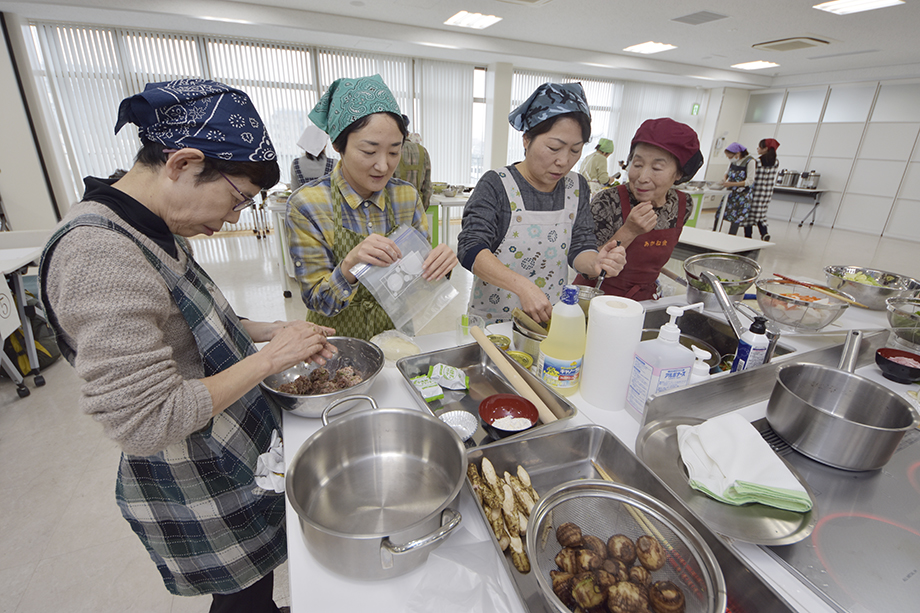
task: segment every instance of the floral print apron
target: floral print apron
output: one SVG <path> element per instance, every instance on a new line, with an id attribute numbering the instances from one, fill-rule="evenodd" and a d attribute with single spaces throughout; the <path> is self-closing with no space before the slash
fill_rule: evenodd
<path id="1" fill-rule="evenodd" d="M 568 280 L 568 268 L 567 257 L 578 204 L 578 174 L 571 172 L 561 180 L 565 182 L 565 206 L 557 211 L 530 211 L 525 209 L 520 189 L 508 168 L 497 171 L 505 188 L 512 212 L 511 221 L 507 232 L 495 255 L 508 269 L 526 278 L 542 290 L 552 304 L 557 303 Z M 519 298 L 511 291 L 498 287 L 474 276 L 468 312 L 482 317 L 489 324 L 510 320 L 512 310 L 521 306 Z"/>

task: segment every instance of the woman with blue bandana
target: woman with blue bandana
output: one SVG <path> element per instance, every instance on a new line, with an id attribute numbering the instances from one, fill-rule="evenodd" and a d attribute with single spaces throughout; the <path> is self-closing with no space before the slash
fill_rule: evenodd
<path id="1" fill-rule="evenodd" d="M 309 115 L 310 119 L 328 134 L 341 159 L 330 174 L 299 189 L 288 198 L 287 225 L 292 261 L 302 289 L 302 299 L 308 308 L 307 321 L 336 328 L 338 334 L 367 340 L 379 333 L 395 327 L 388 315 L 364 286 L 359 284 L 351 269 L 361 263 L 387 267 L 402 257 L 401 249 L 386 235 L 402 224 L 413 227 L 428 237 L 427 214 L 415 186 L 392 177 L 400 160 L 407 129 L 395 99 L 379 75 L 354 79 L 339 79 L 333 82 Z M 423 278 L 430 280 L 441 279 L 457 264 L 456 255 L 443 242 L 429 253 L 423 263 Z"/>
<path id="2" fill-rule="evenodd" d="M 520 106 L 509 115 L 511 125 L 523 133 L 525 156 L 523 161 L 483 174 L 464 209 L 461 233 L 458 239 L 458 252 L 462 265 L 475 274 L 468 310 L 492 323 L 509 320 L 513 309 L 517 306 L 538 322 L 547 322 L 569 276 L 569 267 L 595 277 L 603 271 L 609 276 L 616 276 L 625 264 L 624 250 L 616 245 L 606 245 L 598 251 L 589 206 L 590 190 L 584 177 L 571 171 L 590 136 L 590 112 L 583 89 L 579 83 L 547 83 L 542 85 Z"/>
<path id="3" fill-rule="evenodd" d="M 259 381 L 309 359 L 322 363 L 334 353 L 325 336 L 333 331 L 303 322 L 257 322 L 239 318 L 204 270 L 195 262 L 186 237 L 217 232 L 224 223 L 234 223 L 260 190 L 273 186 L 280 178 L 276 155 L 262 121 L 245 92 L 202 78 L 148 84 L 144 92 L 122 100 L 115 131 L 129 123 L 137 124 L 142 146 L 131 169 L 117 181 L 87 178 L 84 199 L 73 206 L 47 244 L 39 268 L 42 300 L 64 354 L 84 381 L 78 403 L 122 449 L 115 496 L 122 513 L 149 552 L 169 592 L 185 596 L 212 594 L 211 611 L 278 612 L 272 598 L 272 570 L 286 559 L 283 489 L 266 469 L 266 462 L 280 455 L 280 417 L 261 394 Z"/>

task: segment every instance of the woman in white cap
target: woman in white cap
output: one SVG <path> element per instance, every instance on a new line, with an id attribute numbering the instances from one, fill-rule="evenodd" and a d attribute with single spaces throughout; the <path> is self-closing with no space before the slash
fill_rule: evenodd
<path id="1" fill-rule="evenodd" d="M 304 155 L 292 161 L 291 168 L 290 190 L 294 191 L 304 184 L 315 179 L 330 173 L 335 165 L 335 160 L 328 158 L 324 152 L 329 138 L 326 133 L 311 122 L 305 129 L 297 143 L 304 151 Z"/>
<path id="2" fill-rule="evenodd" d="M 462 265 L 475 273 L 468 310 L 492 323 L 510 320 L 512 311 L 516 306 L 540 323 L 551 317 L 553 304 L 559 300 L 563 286 L 568 283 L 569 267 L 596 277 L 603 269 L 610 277 L 618 274 L 625 264 L 624 248 L 608 245 L 598 250 L 589 209 L 590 191 L 585 178 L 571 171 L 581 156 L 583 147 L 590 137 L 590 112 L 582 86 L 578 83 L 547 83 L 542 85 L 520 106 L 509 115 L 511 125 L 523 133 L 525 156 L 523 161 L 483 174 L 464 209 L 461 233 L 458 238 L 458 253 Z"/>

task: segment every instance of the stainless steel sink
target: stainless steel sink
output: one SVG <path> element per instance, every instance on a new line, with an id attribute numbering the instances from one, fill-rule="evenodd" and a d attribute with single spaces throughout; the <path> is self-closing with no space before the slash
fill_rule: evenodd
<path id="1" fill-rule="evenodd" d="M 727 323 L 704 312 L 687 311 L 677 319 L 677 324 L 682 333 L 696 338 L 709 344 L 720 353 L 722 357 L 732 355 L 736 352 L 738 341 L 733 332 L 732 328 Z M 661 326 L 668 322 L 670 317 L 666 311 L 666 306 L 646 311 L 643 328 L 660 329 Z M 781 338 L 774 351 L 773 358 L 795 352 L 794 348 L 783 344 Z M 743 324 L 747 319 L 741 318 Z"/>

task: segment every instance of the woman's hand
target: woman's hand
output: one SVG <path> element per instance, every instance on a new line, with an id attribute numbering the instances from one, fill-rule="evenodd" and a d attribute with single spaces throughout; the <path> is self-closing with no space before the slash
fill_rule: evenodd
<path id="1" fill-rule="evenodd" d="M 343 275 L 352 284 L 358 280 L 349 272 L 356 264 L 363 263 L 385 267 L 390 265 L 402 257 L 401 251 L 393 240 L 378 234 L 370 234 L 356 246 L 346 255 L 341 264 L 341 271 Z"/>
<path id="2" fill-rule="evenodd" d="M 447 244 L 442 243 L 437 246 L 429 253 L 424 262 L 423 267 L 423 275 L 424 279 L 430 281 L 442 278 L 458 264 L 458 260 L 455 254 Z"/>
<path id="3" fill-rule="evenodd" d="M 622 271 L 626 264 L 626 248 L 620 245 L 619 241 L 613 240 L 603 246 L 598 252 L 594 265 L 594 277 L 598 276 L 604 270 L 608 277 L 613 277 L 618 275 Z"/>
<path id="4" fill-rule="evenodd" d="M 521 303 L 521 307 L 524 312 L 539 323 L 547 322 L 551 317 L 552 313 L 552 305 L 542 290 L 528 280 L 525 280 L 520 291 L 517 295 Z"/>
<path id="5" fill-rule="evenodd" d="M 334 329 L 303 321 L 290 321 L 288 322 L 275 322 L 283 324 L 275 328 L 269 342 L 258 351 L 270 362 L 271 374 L 281 372 L 301 362 L 312 361 L 322 365 L 335 354 L 336 348 L 328 342 L 327 336 L 335 333 Z"/>
<path id="6" fill-rule="evenodd" d="M 652 230 L 657 223 L 657 213 L 651 202 L 646 201 L 632 208 L 624 224 L 628 231 L 636 237 Z"/>

